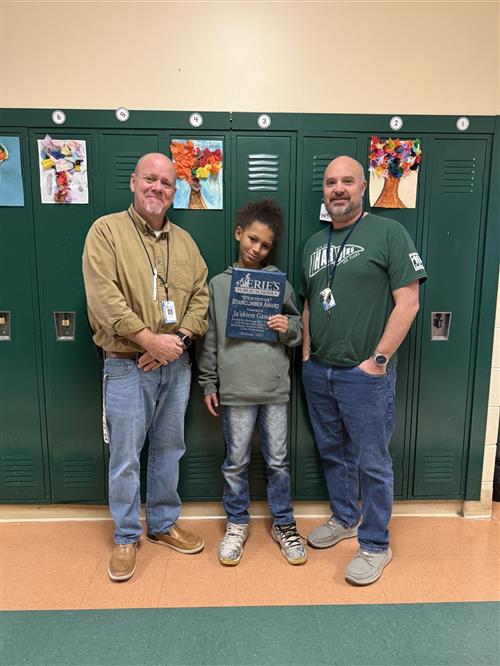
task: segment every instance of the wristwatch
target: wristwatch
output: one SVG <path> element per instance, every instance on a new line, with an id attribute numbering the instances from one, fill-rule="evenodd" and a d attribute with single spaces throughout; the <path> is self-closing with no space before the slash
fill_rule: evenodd
<path id="1" fill-rule="evenodd" d="M 184 350 L 186 350 L 191 346 L 192 342 L 192 340 L 190 336 L 181 332 L 177 331 L 174 335 L 178 336 L 181 341 Z"/>
<path id="2" fill-rule="evenodd" d="M 383 354 L 379 352 L 375 351 L 372 357 L 373 360 L 378 367 L 385 367 L 389 361 L 388 357 Z"/>

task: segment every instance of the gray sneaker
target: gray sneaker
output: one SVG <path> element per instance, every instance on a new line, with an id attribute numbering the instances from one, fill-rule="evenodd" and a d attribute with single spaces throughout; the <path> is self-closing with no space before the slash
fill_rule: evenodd
<path id="1" fill-rule="evenodd" d="M 380 578 L 385 567 L 392 560 L 392 552 L 389 547 L 386 551 L 380 552 L 368 552 L 360 549 L 354 558 L 349 564 L 346 569 L 345 580 L 353 585 L 360 586 L 371 584 Z"/>
<path id="2" fill-rule="evenodd" d="M 289 563 L 293 565 L 297 565 L 304 564 L 307 560 L 307 552 L 302 539 L 297 530 L 295 522 L 285 525 L 279 525 L 273 524 L 271 530 L 271 537 L 280 545 L 282 554 Z"/>
<path id="3" fill-rule="evenodd" d="M 240 561 L 243 553 L 244 544 L 248 536 L 248 524 L 235 524 L 228 522 L 226 525 L 226 533 L 219 545 L 218 554 L 219 560 L 221 564 L 231 566 L 237 565 Z"/>
<path id="4" fill-rule="evenodd" d="M 358 525 L 347 529 L 332 516 L 326 523 L 312 530 L 307 539 L 308 544 L 316 548 L 327 548 L 332 546 L 344 539 L 349 538 L 356 537 L 358 533 Z"/>

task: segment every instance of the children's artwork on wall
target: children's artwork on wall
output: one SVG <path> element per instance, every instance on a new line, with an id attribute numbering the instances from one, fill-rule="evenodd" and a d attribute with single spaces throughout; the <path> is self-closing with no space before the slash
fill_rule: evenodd
<path id="1" fill-rule="evenodd" d="M 221 210 L 223 206 L 223 174 L 222 170 L 223 158 L 223 142 L 219 140 L 197 140 L 173 139 L 170 148 L 176 171 L 177 179 L 176 183 L 177 189 L 174 199 L 174 209 L 204 209 Z"/>
<path id="2" fill-rule="evenodd" d="M 376 136 L 371 136 L 369 159 L 370 178 L 369 185 L 369 195 L 371 207 L 392 208 L 415 208 L 418 179 L 418 171 L 421 160 L 421 154 L 420 139 L 410 139 L 406 140 L 390 138 L 383 140 Z"/>
<path id="3" fill-rule="evenodd" d="M 20 207 L 24 206 L 24 197 L 22 175 L 20 153 L 20 142 L 19 137 L 13 136 L 0 136 L 0 206 L 13 206 Z"/>
<path id="4" fill-rule="evenodd" d="M 38 141 L 40 180 L 41 200 L 43 204 L 88 204 L 88 193 L 86 143 L 84 140 L 71 139 L 53 139 L 47 134 L 44 139 Z"/>

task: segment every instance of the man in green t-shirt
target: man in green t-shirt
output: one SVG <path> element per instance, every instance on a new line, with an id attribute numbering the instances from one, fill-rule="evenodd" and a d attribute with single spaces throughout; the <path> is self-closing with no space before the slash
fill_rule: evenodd
<path id="1" fill-rule="evenodd" d="M 308 537 L 309 544 L 318 548 L 330 547 L 343 539 L 358 536 L 360 549 L 346 569 L 346 580 L 353 585 L 366 585 L 376 581 L 392 558 L 388 530 L 393 498 L 393 473 L 389 445 L 394 427 L 394 401 L 396 374 L 396 351 L 406 336 L 419 308 L 419 286 L 427 278 L 424 266 L 406 229 L 396 221 L 363 212 L 363 199 L 366 183 L 362 165 L 351 157 L 341 156 L 332 161 L 325 170 L 323 185 L 324 202 L 332 223 L 309 238 L 304 249 L 302 271 L 302 295 L 305 299 L 303 318 L 303 379 L 313 431 L 321 457 L 333 515 L 326 523 L 314 529 Z M 361 506 L 357 503 L 361 486 Z"/>

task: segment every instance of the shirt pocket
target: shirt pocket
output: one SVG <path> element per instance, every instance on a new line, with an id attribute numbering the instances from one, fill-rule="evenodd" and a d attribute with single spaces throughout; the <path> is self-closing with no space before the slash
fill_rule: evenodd
<path id="1" fill-rule="evenodd" d="M 193 287 L 194 281 L 192 265 L 188 260 L 172 260 L 172 276 L 169 280 L 173 288 L 181 290 L 187 294 L 191 294 Z"/>

